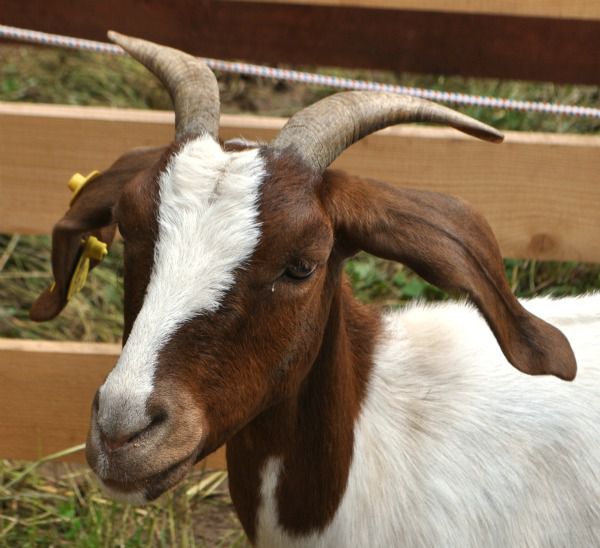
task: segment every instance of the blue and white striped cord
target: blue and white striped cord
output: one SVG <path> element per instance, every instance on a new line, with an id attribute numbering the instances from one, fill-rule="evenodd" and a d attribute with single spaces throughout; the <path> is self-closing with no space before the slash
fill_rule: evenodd
<path id="1" fill-rule="evenodd" d="M 210 68 L 221 71 L 273 79 L 284 80 L 334 88 L 391 92 L 413 96 L 450 104 L 487 107 L 519 111 L 594 118 L 600 119 L 600 109 L 596 108 L 508 99 L 473 95 L 394 85 L 291 70 L 208 58 L 203 58 Z M 35 31 L 0 24 L 0 38 L 4 38 L 26 42 L 119 55 L 123 55 L 124 51 L 118 46 L 107 43 Z"/>

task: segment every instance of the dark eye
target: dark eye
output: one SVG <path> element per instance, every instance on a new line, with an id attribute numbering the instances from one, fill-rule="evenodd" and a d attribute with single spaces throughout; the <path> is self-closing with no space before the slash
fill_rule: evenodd
<path id="1" fill-rule="evenodd" d="M 285 276 L 291 279 L 296 280 L 302 280 L 307 278 L 311 276 L 314 272 L 316 268 L 316 265 L 307 263 L 303 261 L 299 261 L 294 263 L 289 264 L 284 273 Z"/>

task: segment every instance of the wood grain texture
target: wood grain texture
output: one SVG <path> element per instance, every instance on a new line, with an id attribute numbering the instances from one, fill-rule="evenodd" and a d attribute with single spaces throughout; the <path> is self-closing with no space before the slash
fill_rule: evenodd
<path id="1" fill-rule="evenodd" d="M 203 56 L 263 63 L 281 63 L 358 68 L 387 69 L 395 71 L 548 81 L 564 83 L 600 84 L 600 19 L 563 19 L 543 17 L 520 17 L 473 12 L 467 13 L 423 11 L 433 6 L 411 0 L 421 11 L 390 9 L 371 9 L 366 7 L 203 0 L 176 0 L 164 2 L 141 0 L 89 2 L 74 2 L 67 0 L 3 0 L 1 13 L 4 24 L 78 37 L 106 41 L 106 31 L 111 28 L 124 33 L 145 38 Z M 595 0 L 586 4 L 588 12 L 599 9 Z M 485 5 L 484 0 L 473 1 L 473 5 Z M 573 4 L 581 6 L 584 0 L 574 0 Z M 557 0 L 548 0 L 547 5 L 556 5 Z M 520 6 L 519 0 L 512 0 L 511 5 Z M 523 4 L 531 5 L 534 0 L 524 0 Z M 469 0 L 460 0 L 458 4 L 464 6 Z M 546 4 L 546 0 L 538 0 L 538 5 Z M 568 17 L 576 17 L 574 8 Z M 499 6 L 497 0 L 488 4 Z"/>
<path id="2" fill-rule="evenodd" d="M 384 8 L 388 9 L 462 13 L 542 17 L 550 18 L 589 19 L 596 20 L 600 19 L 600 3 L 595 0 L 252 0 L 286 4 L 325 5 L 343 7 Z"/>
<path id="3" fill-rule="evenodd" d="M 503 145 L 492 145 L 480 142 L 450 129 L 419 126 L 398 126 L 375 134 L 359 142 L 341 156 L 335 166 L 357 174 L 379 178 L 401 186 L 441 191 L 464 198 L 485 215 L 494 230 L 505 256 L 527 258 L 600 262 L 600 137 L 565 135 L 509 133 Z M 72 173 L 106 168 L 120 153 L 134 146 L 166 144 L 173 136 L 173 116 L 168 112 L 0 103 L 0 232 L 47 233 L 68 208 L 69 194 L 65 185 Z M 222 138 L 240 137 L 269 141 L 284 123 L 283 119 L 242 116 L 222 116 Z"/>
<path id="4" fill-rule="evenodd" d="M 116 362 L 121 346 L 109 344 L 0 339 L 0 458 L 35 460 L 46 455 L 83 443 L 86 439 L 91 404 L 94 394 Z M 223 449 L 205 459 L 206 467 L 226 468 Z M 82 462 L 85 456 L 80 451 L 67 459 Z"/>

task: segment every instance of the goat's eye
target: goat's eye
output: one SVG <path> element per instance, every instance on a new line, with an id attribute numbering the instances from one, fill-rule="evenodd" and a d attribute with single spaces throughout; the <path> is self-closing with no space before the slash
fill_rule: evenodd
<path id="1" fill-rule="evenodd" d="M 294 280 L 302 280 L 307 278 L 311 276 L 314 272 L 316 268 L 316 265 L 307 263 L 302 261 L 299 261 L 294 263 L 289 264 L 284 273 L 285 276 Z"/>

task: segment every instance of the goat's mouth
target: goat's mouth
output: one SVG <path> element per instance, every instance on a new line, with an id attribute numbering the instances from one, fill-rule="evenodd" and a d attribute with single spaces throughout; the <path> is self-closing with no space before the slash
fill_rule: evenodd
<path id="1" fill-rule="evenodd" d="M 191 455 L 164 469 L 150 476 L 144 478 L 133 480 L 127 480 L 105 479 L 99 478 L 102 485 L 109 495 L 116 500 L 136 504 L 142 504 L 154 500 L 170 489 L 178 485 L 187 475 L 197 460 L 198 451 L 194 451 Z"/>
<path id="2" fill-rule="evenodd" d="M 93 405 L 91 421 L 86 447 L 86 459 L 98 478 L 101 485 L 111 498 L 121 501 L 142 504 L 155 499 L 181 482 L 192 468 L 201 453 L 205 453 L 208 429 L 203 413 L 189 401 L 185 392 L 178 390 L 176 399 L 162 399 L 163 403 L 152 408 L 160 408 L 163 413 L 149 413 L 150 417 L 162 416 L 162 420 L 151 420 L 147 426 L 132 436 L 117 435 L 113 432 L 127 432 L 127 424 L 130 431 L 136 431 L 131 425 L 136 413 L 124 413 L 130 408 L 117 405 L 105 408 L 105 418 L 99 418 L 98 405 Z M 111 434 L 112 438 L 104 433 L 100 426 L 102 422 Z M 122 395 L 118 402 L 127 401 Z M 146 415 L 141 413 L 137 414 L 145 419 Z"/>

